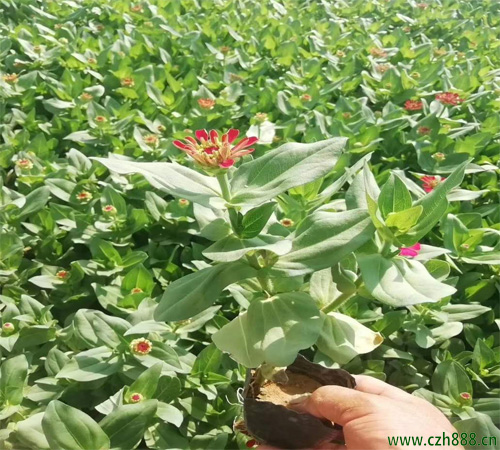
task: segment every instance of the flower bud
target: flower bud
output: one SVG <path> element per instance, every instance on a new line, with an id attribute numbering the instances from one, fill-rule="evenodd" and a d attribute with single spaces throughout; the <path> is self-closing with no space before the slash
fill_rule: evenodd
<path id="1" fill-rule="evenodd" d="M 293 227 L 294 225 L 294 221 L 288 218 L 283 218 L 280 222 L 283 226 L 288 228 L 289 227 Z"/>
<path id="2" fill-rule="evenodd" d="M 440 152 L 435 152 L 437 153 L 432 154 L 432 158 L 439 162 L 441 162 L 445 160 L 446 159 L 446 155 L 444 153 Z"/>
<path id="3" fill-rule="evenodd" d="M 7 322 L 2 325 L 2 334 L 9 335 L 15 332 L 15 328 L 13 324 L 9 322 Z"/>
<path id="4" fill-rule="evenodd" d="M 107 205 L 103 207 L 103 212 L 108 215 L 116 215 L 117 213 L 117 209 L 112 205 Z"/>
<path id="5" fill-rule="evenodd" d="M 18 167 L 22 170 L 30 170 L 33 168 L 33 164 L 29 159 L 25 158 L 21 159 L 16 161 L 16 166 Z"/>

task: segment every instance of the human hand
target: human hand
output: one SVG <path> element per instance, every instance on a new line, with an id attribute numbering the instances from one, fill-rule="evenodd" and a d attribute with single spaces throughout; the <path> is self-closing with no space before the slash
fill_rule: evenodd
<path id="1" fill-rule="evenodd" d="M 443 414 L 429 402 L 409 394 L 400 389 L 369 376 L 356 375 L 356 389 L 350 389 L 339 386 L 323 386 L 301 401 L 294 404 L 294 409 L 300 412 L 308 413 L 320 418 L 324 418 L 342 426 L 346 445 L 328 444 L 321 449 L 342 450 L 411 450 L 422 449 L 435 445 L 441 450 L 464 450 L 461 445 L 451 445 L 453 433 L 458 432 Z M 400 437 L 422 437 L 421 445 L 404 445 L 400 443 L 389 445 L 388 437 Z M 442 437 L 439 443 L 443 444 L 443 434 L 449 437 L 450 445 L 439 445 L 436 436 Z M 270 446 L 261 445 L 257 450 L 273 450 Z"/>

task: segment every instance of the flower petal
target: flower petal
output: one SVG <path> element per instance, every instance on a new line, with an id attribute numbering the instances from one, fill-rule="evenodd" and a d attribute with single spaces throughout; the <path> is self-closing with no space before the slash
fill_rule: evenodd
<path id="1" fill-rule="evenodd" d="M 235 129 L 230 129 L 227 133 L 228 138 L 228 142 L 231 143 L 239 136 L 239 130 Z"/>
<path id="2" fill-rule="evenodd" d="M 197 130 L 195 133 L 196 138 L 201 141 L 202 139 L 207 140 L 208 140 L 208 134 L 206 130 L 204 129 L 202 130 Z"/>
<path id="3" fill-rule="evenodd" d="M 227 159 L 219 164 L 220 167 L 223 168 L 228 168 L 233 166 L 235 162 L 233 159 Z"/>
<path id="4" fill-rule="evenodd" d="M 180 149 L 185 150 L 189 150 L 190 148 L 189 146 L 181 141 L 177 140 L 175 140 L 174 142 L 173 140 L 173 145 Z"/>
<path id="5" fill-rule="evenodd" d="M 217 131 L 216 130 L 212 130 L 210 131 L 210 135 L 211 141 L 215 144 L 219 143 L 218 142 L 219 135 Z"/>

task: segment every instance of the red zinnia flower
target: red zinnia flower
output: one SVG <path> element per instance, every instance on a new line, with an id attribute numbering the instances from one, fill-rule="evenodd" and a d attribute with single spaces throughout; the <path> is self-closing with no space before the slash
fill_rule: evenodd
<path id="1" fill-rule="evenodd" d="M 400 250 L 400 256 L 403 256 L 412 258 L 418 255 L 421 248 L 421 245 L 418 243 L 410 247 L 402 247 Z"/>
<path id="2" fill-rule="evenodd" d="M 435 98 L 443 104 L 452 105 L 454 106 L 464 101 L 458 94 L 449 92 L 445 92 L 443 93 L 437 94 Z"/>
<path id="3" fill-rule="evenodd" d="M 460 397 L 464 400 L 470 400 L 472 397 L 470 393 L 466 392 L 462 392 L 461 394 L 460 392 Z"/>
<path id="4" fill-rule="evenodd" d="M 428 127 L 422 126 L 423 127 L 419 127 L 417 131 L 419 135 L 426 135 L 430 134 L 432 130 Z"/>
<path id="5" fill-rule="evenodd" d="M 133 403 L 137 403 L 143 400 L 143 395 L 139 393 L 135 393 L 130 396 L 130 401 Z"/>
<path id="6" fill-rule="evenodd" d="M 135 81 L 134 78 L 130 77 L 126 77 L 121 80 L 121 85 L 127 87 L 132 87 L 135 85 Z"/>
<path id="7" fill-rule="evenodd" d="M 424 176 L 420 179 L 423 183 L 423 188 L 426 192 L 430 192 L 434 190 L 434 188 L 435 188 L 446 179 L 439 176 Z"/>
<path id="8" fill-rule="evenodd" d="M 69 276 L 69 272 L 65 270 L 61 270 L 56 273 L 56 277 L 60 279 L 65 279 Z"/>
<path id="9" fill-rule="evenodd" d="M 422 101 L 414 100 L 407 100 L 405 103 L 404 108 L 408 111 L 417 111 L 422 110 L 423 106 L 423 105 Z"/>
<path id="10" fill-rule="evenodd" d="M 176 147 L 184 151 L 198 163 L 203 166 L 213 168 L 228 168 L 234 165 L 237 159 L 254 151 L 254 148 L 246 148 L 258 141 L 257 137 L 245 137 L 239 143 L 234 146 L 231 145 L 239 135 L 239 130 L 231 129 L 219 139 L 218 131 L 212 130 L 209 133 L 205 130 L 197 130 L 195 133 L 197 140 L 192 137 L 186 137 L 184 142 L 177 140 L 173 142 Z"/>
<path id="11" fill-rule="evenodd" d="M 148 339 L 142 338 L 138 338 L 140 339 L 134 339 L 130 344 L 130 349 L 134 354 L 145 355 L 149 353 L 152 349 L 152 344 Z"/>
<path id="12" fill-rule="evenodd" d="M 92 195 L 90 192 L 86 191 L 82 191 L 76 195 L 77 200 L 83 202 L 90 201 L 88 200 L 92 199 Z"/>

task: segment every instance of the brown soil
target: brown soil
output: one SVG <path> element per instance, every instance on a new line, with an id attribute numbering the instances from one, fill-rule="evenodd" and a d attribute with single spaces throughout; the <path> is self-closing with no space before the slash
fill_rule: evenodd
<path id="1" fill-rule="evenodd" d="M 267 401 L 278 405 L 287 406 L 290 401 L 303 395 L 312 392 L 321 387 L 321 384 L 305 375 L 294 373 L 287 371 L 288 381 L 286 384 L 280 384 L 270 381 L 266 381 L 260 388 L 260 392 L 257 398 L 263 401 Z"/>

